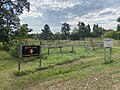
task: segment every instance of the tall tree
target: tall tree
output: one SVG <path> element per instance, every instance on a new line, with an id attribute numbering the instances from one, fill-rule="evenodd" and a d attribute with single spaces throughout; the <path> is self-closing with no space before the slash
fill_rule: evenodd
<path id="1" fill-rule="evenodd" d="M 42 34 L 41 32 L 42 39 L 46 40 L 50 40 L 54 38 L 52 38 L 53 34 L 54 33 L 52 33 L 48 24 L 45 24 L 44 27 L 44 29 L 42 29 Z"/>
<path id="2" fill-rule="evenodd" d="M 90 34 L 91 30 L 89 23 L 85 28 L 85 37 L 90 37 L 92 35 Z"/>
<path id="3" fill-rule="evenodd" d="M 94 37 L 98 37 L 98 28 L 99 30 L 98 23 L 96 26 L 94 23 L 93 30 L 93 35 Z"/>
<path id="4" fill-rule="evenodd" d="M 28 1 L 27 3 L 27 0 L 0 0 L 0 30 L 1 32 L 0 37 L 0 41 L 4 43 L 5 42 L 7 42 L 11 39 L 9 38 L 12 31 L 14 29 L 18 28 L 20 24 L 19 21 L 20 21 L 18 16 L 23 13 L 24 9 L 27 9 L 29 12 L 30 8 L 29 9 L 30 4 Z"/>
<path id="5" fill-rule="evenodd" d="M 117 23 L 118 21 L 120 24 L 120 17 L 118 17 L 117 19 Z"/>
<path id="6" fill-rule="evenodd" d="M 65 23 L 62 24 L 61 32 L 62 34 L 62 39 L 69 39 L 70 33 L 70 25 L 65 22 Z"/>
<path id="7" fill-rule="evenodd" d="M 83 38 L 85 38 L 85 28 L 86 30 L 84 22 L 79 22 L 78 25 L 79 34 L 79 38 L 85 39 Z"/>
<path id="8" fill-rule="evenodd" d="M 120 31 L 120 24 L 118 24 L 117 27 L 117 31 Z"/>
<path id="9" fill-rule="evenodd" d="M 14 36 L 15 38 L 19 38 L 20 37 L 22 39 L 28 38 L 28 32 L 31 32 L 33 30 L 29 28 L 28 29 L 28 24 L 24 24 L 19 26 L 21 27 L 14 32 Z"/>
<path id="10" fill-rule="evenodd" d="M 104 28 L 100 27 L 99 26 L 98 32 L 98 36 L 99 38 L 103 37 L 103 32 L 106 30 Z"/>
<path id="11" fill-rule="evenodd" d="M 119 23 L 117 26 L 117 31 L 120 31 L 120 17 L 118 17 L 117 19 L 117 23 L 118 21 Z"/>
<path id="12" fill-rule="evenodd" d="M 78 28 L 74 28 L 72 32 L 71 31 L 70 39 L 73 40 L 79 40 L 80 39 L 79 36 L 79 32 Z"/>
<path id="13" fill-rule="evenodd" d="M 105 29 L 101 27 L 99 27 L 98 23 L 96 26 L 94 23 L 93 29 L 92 36 L 96 37 L 100 37 L 98 38 L 102 37 L 103 32 Z"/>

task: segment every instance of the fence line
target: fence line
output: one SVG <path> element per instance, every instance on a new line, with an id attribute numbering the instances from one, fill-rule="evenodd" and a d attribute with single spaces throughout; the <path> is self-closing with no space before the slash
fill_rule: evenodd
<path id="1" fill-rule="evenodd" d="M 56 48 L 60 49 L 59 50 L 59 53 L 63 53 L 62 49 L 63 51 L 63 47 L 71 47 L 71 51 L 68 52 L 74 53 L 72 52 L 76 52 L 74 48 L 75 47 L 79 46 L 83 46 L 84 47 L 86 52 L 91 48 L 94 48 L 96 45 L 101 45 L 101 49 L 103 45 L 103 42 L 93 42 L 92 44 L 87 42 L 85 42 L 81 44 L 72 44 L 66 45 L 68 44 L 64 45 L 42 45 L 42 48 L 47 48 L 48 49 L 47 53 L 50 54 L 50 50 Z M 94 49 L 92 49 L 92 50 L 93 50 Z"/>

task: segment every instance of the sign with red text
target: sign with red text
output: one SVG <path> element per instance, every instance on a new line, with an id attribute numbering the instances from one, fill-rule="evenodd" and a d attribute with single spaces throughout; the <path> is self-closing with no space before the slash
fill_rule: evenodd
<path id="1" fill-rule="evenodd" d="M 40 56 L 40 46 L 22 46 L 22 57 L 27 57 L 36 56 Z"/>

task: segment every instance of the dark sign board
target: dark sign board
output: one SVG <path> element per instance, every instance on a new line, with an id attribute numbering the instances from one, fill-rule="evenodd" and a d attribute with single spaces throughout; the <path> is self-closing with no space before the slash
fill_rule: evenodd
<path id="1" fill-rule="evenodd" d="M 39 56 L 40 54 L 40 46 L 22 46 L 22 57 L 26 57 L 35 56 Z"/>

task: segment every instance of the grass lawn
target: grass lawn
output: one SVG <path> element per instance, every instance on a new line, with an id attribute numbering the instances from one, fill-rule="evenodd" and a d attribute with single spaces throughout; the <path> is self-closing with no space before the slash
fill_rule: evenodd
<path id="1" fill-rule="evenodd" d="M 112 56 L 113 62 L 109 64 L 104 64 L 103 55 L 103 49 L 90 50 L 87 52 L 85 52 L 84 48 L 80 46 L 81 47 L 75 47 L 76 53 L 68 53 L 56 54 L 44 55 L 42 61 L 42 70 L 39 70 L 39 59 L 36 59 L 32 61 L 27 62 L 21 61 L 21 72 L 17 72 L 17 59 L 12 58 L 9 54 L 9 53 L 4 51 L 0 51 L 0 90 L 107 90 L 120 90 L 120 59 L 119 55 L 120 51 L 120 47 L 118 46 L 114 46 L 112 52 Z M 71 50 L 71 48 L 65 48 L 67 51 Z M 57 51 L 57 49 L 56 49 L 51 52 L 53 52 Z M 44 53 L 48 50 L 43 50 Z"/>

